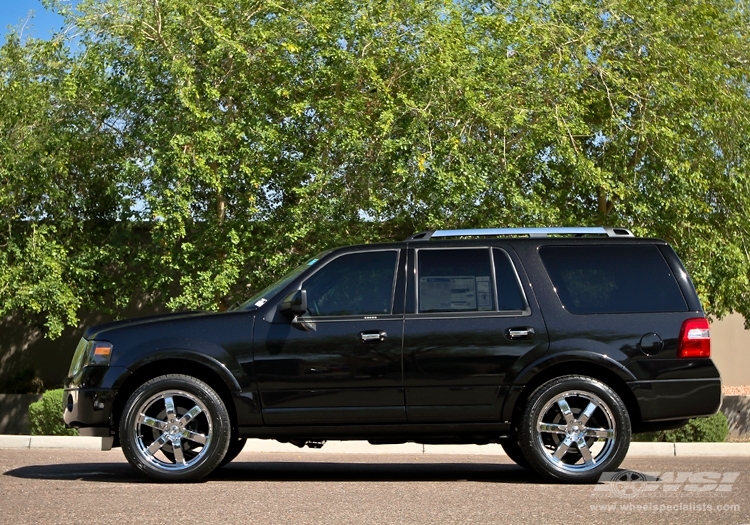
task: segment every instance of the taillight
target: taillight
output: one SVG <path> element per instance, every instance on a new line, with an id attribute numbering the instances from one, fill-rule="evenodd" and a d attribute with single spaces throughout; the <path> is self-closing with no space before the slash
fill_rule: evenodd
<path id="1" fill-rule="evenodd" d="M 711 353 L 710 346 L 710 331 L 708 321 L 704 318 L 696 318 L 687 320 L 682 324 L 677 352 L 677 356 L 681 358 L 709 358 Z"/>

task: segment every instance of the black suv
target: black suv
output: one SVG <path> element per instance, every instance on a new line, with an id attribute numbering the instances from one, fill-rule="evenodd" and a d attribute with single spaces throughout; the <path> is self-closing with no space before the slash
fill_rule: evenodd
<path id="1" fill-rule="evenodd" d="M 417 234 L 403 242 L 345 247 L 322 253 L 235 309 L 221 313 L 191 312 L 116 322 L 89 328 L 77 347 L 66 383 L 64 420 L 87 435 L 112 436 L 132 465 L 156 481 L 195 481 L 236 457 L 250 436 L 318 447 L 326 440 L 367 440 L 371 443 L 477 444 L 500 443 L 511 459 L 552 479 L 588 483 L 617 468 L 627 453 L 632 432 L 673 428 L 690 418 L 715 414 L 721 403 L 721 378 L 710 358 L 710 330 L 694 287 L 679 259 L 665 241 L 635 238 L 628 230 L 597 228 L 551 228 L 430 231 Z"/>

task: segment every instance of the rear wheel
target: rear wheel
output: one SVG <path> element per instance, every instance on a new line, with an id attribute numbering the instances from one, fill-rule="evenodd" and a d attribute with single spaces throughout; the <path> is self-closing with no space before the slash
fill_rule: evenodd
<path id="1" fill-rule="evenodd" d="M 225 405 L 216 392 L 206 383 L 190 376 L 173 374 L 158 377 L 149 381 L 136 390 L 127 402 L 120 425 L 120 438 L 124 455 L 131 464 L 149 478 L 160 481 L 174 481 L 181 482 L 198 480 L 213 471 L 225 457 L 230 443 L 231 430 L 230 421 Z"/>
<path id="2" fill-rule="evenodd" d="M 563 376 L 541 385 L 530 397 L 523 414 L 519 431 L 519 444 L 523 455 L 535 470 L 545 476 L 560 481 L 579 483 L 596 482 L 603 472 L 616 470 L 625 457 L 631 438 L 631 427 L 626 407 L 614 390 L 594 378 L 583 376 Z"/>

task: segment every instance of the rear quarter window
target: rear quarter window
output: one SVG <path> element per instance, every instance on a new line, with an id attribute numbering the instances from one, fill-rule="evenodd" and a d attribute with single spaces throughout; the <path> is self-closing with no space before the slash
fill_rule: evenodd
<path id="1" fill-rule="evenodd" d="M 659 312 L 688 311 L 687 303 L 668 264 L 656 246 L 611 246 L 591 245 L 587 246 L 545 246 L 539 249 L 540 256 L 564 308 L 574 314 L 654 313 Z"/>

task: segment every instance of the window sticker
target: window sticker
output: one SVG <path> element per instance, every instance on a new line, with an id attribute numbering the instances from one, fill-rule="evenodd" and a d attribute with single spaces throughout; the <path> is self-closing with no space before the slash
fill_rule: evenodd
<path id="1" fill-rule="evenodd" d="M 267 303 L 267 299 L 263 298 L 262 298 L 255 303 L 253 304 L 257 307 L 260 307 Z"/>
<path id="2" fill-rule="evenodd" d="M 459 276 L 432 276 L 428 277 L 420 277 L 420 311 L 436 311 L 489 310 L 492 306 L 489 277 Z"/>
<path id="3" fill-rule="evenodd" d="M 476 283 L 477 307 L 478 310 L 492 310 L 492 300 L 489 276 L 476 276 Z"/>

